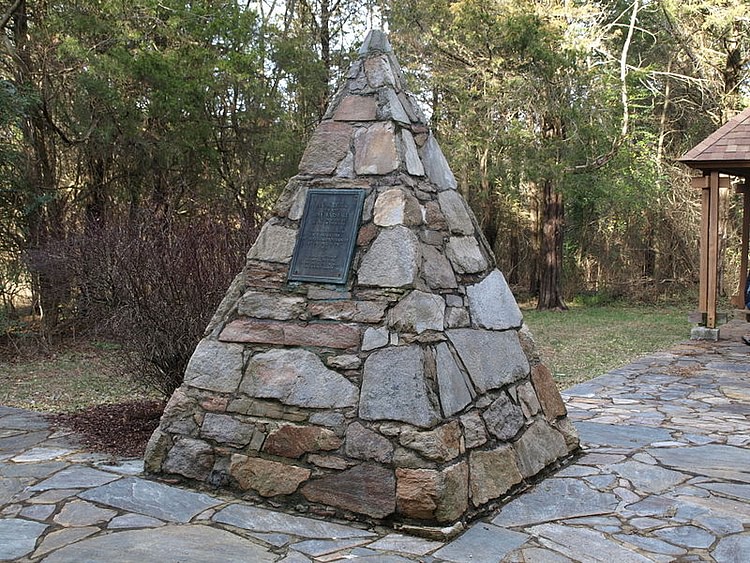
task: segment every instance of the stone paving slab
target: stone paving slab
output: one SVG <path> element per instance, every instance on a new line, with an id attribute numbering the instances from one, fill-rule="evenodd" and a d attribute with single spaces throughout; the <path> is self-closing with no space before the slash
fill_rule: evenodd
<path id="1" fill-rule="evenodd" d="M 52 562 L 109 561 L 165 562 L 244 561 L 299 563 L 350 561 L 389 563 L 425 562 L 530 561 L 535 563 L 677 561 L 749 562 L 750 554 L 750 348 L 738 341 L 750 325 L 735 322 L 723 328 L 720 342 L 688 342 L 638 360 L 563 392 L 570 415 L 581 433 L 584 452 L 569 465 L 524 492 L 450 541 L 427 540 L 386 529 L 280 512 L 245 502 L 144 479 L 141 460 L 114 460 L 75 445 L 75 436 L 51 430 L 41 414 L 0 406 L 0 561 Z"/>

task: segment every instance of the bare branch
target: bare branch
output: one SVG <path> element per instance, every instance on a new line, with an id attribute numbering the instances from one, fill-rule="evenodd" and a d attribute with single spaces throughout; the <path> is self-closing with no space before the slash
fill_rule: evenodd
<path id="1" fill-rule="evenodd" d="M 622 48 L 620 56 L 620 72 L 622 113 L 622 122 L 620 134 L 613 140 L 611 148 L 607 153 L 600 155 L 593 160 L 580 165 L 573 166 L 566 171 L 576 173 L 582 173 L 592 171 L 602 167 L 615 157 L 620 147 L 627 136 L 629 131 L 629 99 L 627 87 L 627 78 L 629 67 L 627 63 L 627 59 L 634 32 L 636 28 L 637 18 L 640 7 L 639 0 L 634 0 L 627 35 Z"/>

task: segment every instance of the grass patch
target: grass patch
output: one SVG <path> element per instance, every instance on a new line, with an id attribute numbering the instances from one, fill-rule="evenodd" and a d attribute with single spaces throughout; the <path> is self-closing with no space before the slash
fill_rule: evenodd
<path id="1" fill-rule="evenodd" d="M 685 309 L 677 307 L 630 307 L 614 305 L 598 306 L 575 305 L 567 312 L 539 312 L 533 309 L 524 309 L 525 320 L 533 333 L 544 362 L 552 371 L 559 386 L 565 388 L 625 364 L 639 356 L 668 348 L 675 343 L 689 339 L 689 327 Z M 160 397 L 153 392 L 146 391 L 121 372 L 121 354 L 118 347 L 105 342 L 80 342 L 54 350 L 23 355 L 12 359 L 0 358 L 0 404 L 52 413 L 69 413 L 95 405 L 127 402 Z"/>
<path id="2" fill-rule="evenodd" d="M 668 348 L 674 344 L 688 339 L 690 329 L 686 311 L 679 308 L 660 307 L 600 306 L 593 307 L 578 305 L 565 312 L 524 310 L 524 319 L 532 332 L 543 360 L 552 372 L 559 387 L 563 389 L 602 374 L 627 363 L 637 357 Z"/>
<path id="3" fill-rule="evenodd" d="M 73 412 L 94 405 L 123 402 L 155 397 L 154 393 L 143 390 L 132 380 L 120 372 L 120 351 L 107 343 L 79 343 L 29 357 L 19 357 L 11 359 L 0 359 L 0 404 L 9 406 L 54 413 Z"/>

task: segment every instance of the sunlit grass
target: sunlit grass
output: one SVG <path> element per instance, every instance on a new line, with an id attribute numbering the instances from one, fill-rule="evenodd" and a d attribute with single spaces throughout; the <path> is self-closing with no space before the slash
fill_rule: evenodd
<path id="1" fill-rule="evenodd" d="M 150 397 L 154 395 L 139 388 L 132 379 L 122 374 L 120 367 L 121 358 L 117 349 L 106 345 L 81 344 L 61 350 L 42 354 L 38 357 L 12 360 L 0 360 L 0 405 L 23 408 L 46 412 L 72 412 L 95 404 L 116 403 Z"/>
<path id="2" fill-rule="evenodd" d="M 596 307 L 574 306 L 566 312 L 523 310 L 525 321 L 532 332 L 543 360 L 553 373 L 558 385 L 562 388 L 593 378 L 643 355 L 665 349 L 689 338 L 690 326 L 687 320 L 687 311 L 679 308 L 616 306 L 609 305 Z"/>

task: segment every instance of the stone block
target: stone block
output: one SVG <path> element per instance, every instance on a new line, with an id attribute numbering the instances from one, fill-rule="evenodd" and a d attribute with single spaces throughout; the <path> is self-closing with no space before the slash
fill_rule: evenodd
<path id="1" fill-rule="evenodd" d="M 387 346 L 389 342 L 389 332 L 386 327 L 374 328 L 371 327 L 365 330 L 362 341 L 361 347 L 362 351 L 369 351 Z"/>
<path id="2" fill-rule="evenodd" d="M 536 415 L 541 408 L 539 401 L 530 382 L 525 382 L 518 385 L 516 389 L 517 395 L 525 418 L 529 419 Z"/>
<path id="3" fill-rule="evenodd" d="M 397 84 L 396 78 L 393 74 L 388 56 L 384 55 L 379 57 L 372 57 L 365 60 L 364 65 L 365 74 L 366 74 L 369 86 L 373 88 L 380 88 L 384 86 L 390 86 L 395 87 Z"/>
<path id="4" fill-rule="evenodd" d="M 506 493 L 515 485 L 522 481 L 523 477 L 517 466 L 514 452 L 511 446 L 503 445 L 492 450 L 486 451 L 471 451 L 469 458 L 469 471 L 470 477 L 469 482 L 470 494 L 473 505 L 479 507 L 491 500 L 499 498 Z"/>
<path id="5" fill-rule="evenodd" d="M 568 449 L 565 439 L 561 433 L 549 426 L 545 420 L 539 419 L 527 428 L 517 442 L 513 446 L 517 455 L 519 469 L 524 477 L 530 477 L 536 474 L 549 464 L 568 455 Z"/>
<path id="6" fill-rule="evenodd" d="M 308 185 L 299 185 L 295 193 L 288 212 L 287 217 L 294 221 L 298 221 L 302 218 L 308 190 Z"/>
<path id="7" fill-rule="evenodd" d="M 299 488 L 300 484 L 307 480 L 311 474 L 311 470 L 296 466 L 255 457 L 250 457 L 234 453 L 231 457 L 229 469 L 230 476 L 236 480 L 240 488 L 244 490 L 253 490 L 262 496 L 267 497 L 292 494 Z"/>
<path id="8" fill-rule="evenodd" d="M 396 93 L 393 89 L 380 90 L 380 99 L 382 106 L 380 113 L 380 118 L 386 120 L 392 120 L 409 125 L 410 123 L 410 119 L 403 107 L 401 102 Z"/>
<path id="9" fill-rule="evenodd" d="M 227 407 L 227 411 L 244 415 L 264 418 L 279 419 L 294 422 L 301 422 L 307 420 L 307 415 L 304 410 L 296 407 L 281 404 L 276 401 L 268 401 L 246 396 L 240 396 L 239 398 L 231 400 Z"/>
<path id="10" fill-rule="evenodd" d="M 690 336 L 691 340 L 695 340 L 718 341 L 720 337 L 720 328 L 708 328 L 704 326 L 696 326 L 691 328 Z"/>
<path id="11" fill-rule="evenodd" d="M 336 456 L 328 455 L 310 454 L 307 458 L 307 462 L 324 469 L 343 470 L 350 466 L 346 459 Z"/>
<path id="12" fill-rule="evenodd" d="M 340 370 L 355 370 L 360 368 L 362 364 L 362 360 L 358 356 L 347 354 L 348 355 L 332 356 L 326 359 L 326 365 L 329 367 Z"/>
<path id="13" fill-rule="evenodd" d="M 435 520 L 439 522 L 451 522 L 459 519 L 468 507 L 468 468 L 466 462 L 461 462 L 442 471 L 427 469 L 418 469 L 400 468 L 396 469 L 397 489 L 397 508 L 399 513 L 411 518 L 423 520 Z"/>
<path id="14" fill-rule="evenodd" d="M 423 244 L 421 248 L 422 252 L 422 271 L 424 279 L 428 286 L 432 289 L 453 289 L 457 287 L 457 281 L 452 267 L 445 255 L 432 245 Z"/>
<path id="15" fill-rule="evenodd" d="M 364 256 L 358 272 L 359 285 L 396 288 L 413 286 L 416 279 L 418 260 L 420 256 L 419 243 L 415 235 L 406 226 L 398 226 L 382 230 Z"/>
<path id="16" fill-rule="evenodd" d="M 446 315 L 445 322 L 446 328 L 466 328 L 470 326 L 470 316 L 467 308 L 463 307 L 448 307 L 446 310 Z"/>
<path id="17" fill-rule="evenodd" d="M 248 260 L 257 260 L 275 263 L 288 264 L 292 256 L 296 240 L 297 230 L 276 225 L 267 222 L 263 227 L 255 242 L 249 251 L 247 257 Z"/>
<path id="18" fill-rule="evenodd" d="M 462 235 L 474 235 L 474 225 L 463 198 L 457 191 L 451 190 L 438 193 L 438 200 L 442 213 L 446 220 L 451 233 Z"/>
<path id="19" fill-rule="evenodd" d="M 460 369 L 447 344 L 441 343 L 435 346 L 436 354 L 436 365 L 440 402 L 444 417 L 450 417 L 462 410 L 471 402 L 474 394 L 466 375 Z"/>
<path id="20" fill-rule="evenodd" d="M 276 349 L 265 353 L 257 354 L 250 360 L 246 373 L 240 386 L 240 391 L 252 397 L 276 399 L 284 404 L 309 408 L 332 408 L 351 407 L 357 404 L 358 391 L 355 385 L 338 373 L 328 369 L 314 353 L 301 349 L 292 349 L 286 350 Z"/>
<path id="21" fill-rule="evenodd" d="M 421 206 L 415 197 L 407 193 L 402 188 L 394 188 L 383 192 L 378 196 L 375 202 L 373 220 L 374 224 L 383 227 L 402 225 L 412 226 L 421 224 L 423 219 L 422 216 Z"/>
<path id="22" fill-rule="evenodd" d="M 440 295 L 414 290 L 405 297 L 388 312 L 388 322 L 390 327 L 400 332 L 415 333 L 420 334 L 427 330 L 443 331 L 444 327 L 444 320 L 445 304 L 444 300 Z"/>
<path id="23" fill-rule="evenodd" d="M 457 185 L 455 178 L 443 153 L 433 135 L 430 133 L 420 150 L 422 162 L 428 179 L 441 191 L 452 189 L 456 189 Z"/>
<path id="24" fill-rule="evenodd" d="M 433 402 L 425 379 L 422 350 L 418 345 L 390 347 L 373 352 L 365 362 L 359 408 L 359 417 L 366 420 L 385 420 L 406 422 L 422 428 L 433 427 L 441 419 Z"/>
<path id="25" fill-rule="evenodd" d="M 201 426 L 201 437 L 205 439 L 210 439 L 222 444 L 238 447 L 244 447 L 250 443 L 256 430 L 254 425 L 242 422 L 229 415 L 210 413 L 206 413 Z"/>
<path id="26" fill-rule="evenodd" d="M 339 323 L 296 323 L 266 320 L 236 319 L 225 326 L 219 337 L 221 342 L 248 343 L 254 343 L 290 346 L 314 346 L 338 349 L 356 349 L 359 345 L 361 334 L 358 326 Z"/>
<path id="27" fill-rule="evenodd" d="M 350 146 L 353 128 L 345 123 L 329 121 L 320 124 L 313 134 L 300 161 L 299 169 L 301 173 L 330 175 L 335 171 L 338 164 L 347 154 Z"/>
<path id="28" fill-rule="evenodd" d="M 395 477 L 393 471 L 379 465 L 370 463 L 364 463 L 350 469 L 321 478 L 309 481 L 303 486 L 301 491 L 304 497 L 313 502 L 318 502 L 326 505 L 377 518 L 385 518 L 394 512 L 396 507 L 395 498 Z"/>
<path id="29" fill-rule="evenodd" d="M 516 331 L 511 330 L 502 332 L 468 329 L 449 329 L 446 333 L 467 370 L 477 392 L 482 393 L 518 381 L 529 374 L 529 364 L 521 349 Z"/>
<path id="30" fill-rule="evenodd" d="M 477 327 L 498 330 L 521 327 L 523 320 L 522 314 L 509 287 L 500 271 L 495 269 L 483 280 L 476 284 L 467 286 L 466 290 L 472 323 Z"/>
<path id="31" fill-rule="evenodd" d="M 506 394 L 502 393 L 481 415 L 484 420 L 489 433 L 501 440 L 506 441 L 513 439 L 524 425 L 525 420 L 521 408 L 514 404 Z"/>
<path id="32" fill-rule="evenodd" d="M 284 425 L 269 434 L 263 446 L 263 451 L 272 455 L 295 459 L 300 457 L 306 453 L 335 450 L 341 446 L 342 441 L 331 430 L 313 426 L 302 426 Z"/>
<path id="33" fill-rule="evenodd" d="M 407 172 L 414 176 L 425 176 L 425 171 L 423 165 L 419 156 L 416 144 L 411 132 L 406 129 L 402 129 L 402 145 Z"/>
<path id="34" fill-rule="evenodd" d="M 185 388 L 180 386 L 172 395 L 166 405 L 160 422 L 160 426 L 170 432 L 179 434 L 188 435 L 198 428 L 194 420 L 199 413 L 200 409 L 196 400 L 185 394 Z"/>
<path id="35" fill-rule="evenodd" d="M 347 428 L 345 443 L 345 452 L 347 456 L 356 459 L 371 461 L 375 461 L 386 464 L 392 462 L 394 449 L 393 446 L 389 440 L 377 433 L 364 427 L 359 422 L 354 422 Z"/>
<path id="36" fill-rule="evenodd" d="M 488 263 L 482 252 L 476 239 L 472 236 L 461 236 L 459 237 L 451 237 L 448 242 L 446 248 L 446 254 L 454 268 L 456 272 L 466 274 L 478 273 L 483 271 L 487 268 Z"/>
<path id="37" fill-rule="evenodd" d="M 366 128 L 356 130 L 354 141 L 355 152 L 354 159 L 354 168 L 357 175 L 383 175 L 388 174 L 396 170 L 400 163 L 395 141 L 395 131 L 392 123 L 378 122 Z"/>
<path id="38" fill-rule="evenodd" d="M 421 469 L 396 468 L 396 500 L 398 513 L 408 517 L 423 520 L 434 520 L 439 498 L 440 474 L 437 470 Z"/>
<path id="39" fill-rule="evenodd" d="M 327 320 L 350 321 L 364 323 L 377 323 L 383 320 L 388 303 L 384 301 L 345 301 L 340 301 L 318 302 L 309 303 L 308 308 L 308 312 L 312 316 Z"/>
<path id="40" fill-rule="evenodd" d="M 243 316 L 265 319 L 285 320 L 298 319 L 304 315 L 305 309 L 305 298 L 294 296 L 286 296 L 274 293 L 252 290 L 245 293 L 240 300 L 238 306 L 238 315 Z"/>
<path id="41" fill-rule="evenodd" d="M 403 429 L 399 437 L 399 443 L 403 446 L 419 452 L 425 458 L 442 463 L 453 460 L 463 452 L 463 445 L 460 424 L 455 420 L 428 431 L 420 431 L 410 428 Z"/>
<path id="42" fill-rule="evenodd" d="M 531 381 L 542 409 L 547 419 L 552 420 L 567 414 L 566 408 L 549 369 L 543 364 L 535 364 L 531 369 Z"/>
<path id="43" fill-rule="evenodd" d="M 447 231 L 448 225 L 444 215 L 443 214 L 437 201 L 432 201 L 432 194 L 423 194 L 424 199 L 426 200 L 424 204 L 425 214 L 425 223 L 430 229 L 438 231 Z M 420 194 L 418 191 L 418 198 Z"/>
<path id="44" fill-rule="evenodd" d="M 200 481 L 205 480 L 213 467 L 214 461 L 214 454 L 213 449 L 210 445 L 203 441 L 190 438 L 179 438 L 174 444 L 167 454 L 161 469 L 166 473 L 177 474 Z"/>
<path id="45" fill-rule="evenodd" d="M 442 493 L 439 499 L 437 508 L 435 513 L 435 517 L 438 522 L 453 522 L 459 519 L 465 512 L 468 508 L 469 496 L 469 466 L 464 460 L 445 469 L 441 472 L 442 476 Z"/>
<path id="46" fill-rule="evenodd" d="M 150 437 L 145 449 L 144 460 L 144 471 L 147 473 L 157 473 L 161 471 L 162 465 L 172 445 L 172 438 L 158 427 Z"/>
<path id="47" fill-rule="evenodd" d="M 229 344 L 208 339 L 202 339 L 198 345 L 192 355 L 185 372 L 184 379 L 185 385 L 216 392 L 234 392 L 242 376 L 243 362 L 243 346 L 235 344 Z"/>
<path id="48" fill-rule="evenodd" d="M 339 103 L 333 117 L 337 121 L 373 121 L 376 119 L 377 107 L 377 100 L 374 96 L 346 95 Z"/>
<path id="49" fill-rule="evenodd" d="M 479 412 L 472 411 L 460 417 L 460 422 L 463 429 L 464 440 L 466 449 L 472 449 L 480 446 L 487 442 L 487 432 L 482 418 Z"/>
<path id="50" fill-rule="evenodd" d="M 578 449 L 580 445 L 580 440 L 576 429 L 572 422 L 566 416 L 565 418 L 561 418 L 554 422 L 554 426 L 563 436 L 569 452 L 572 452 Z"/>

